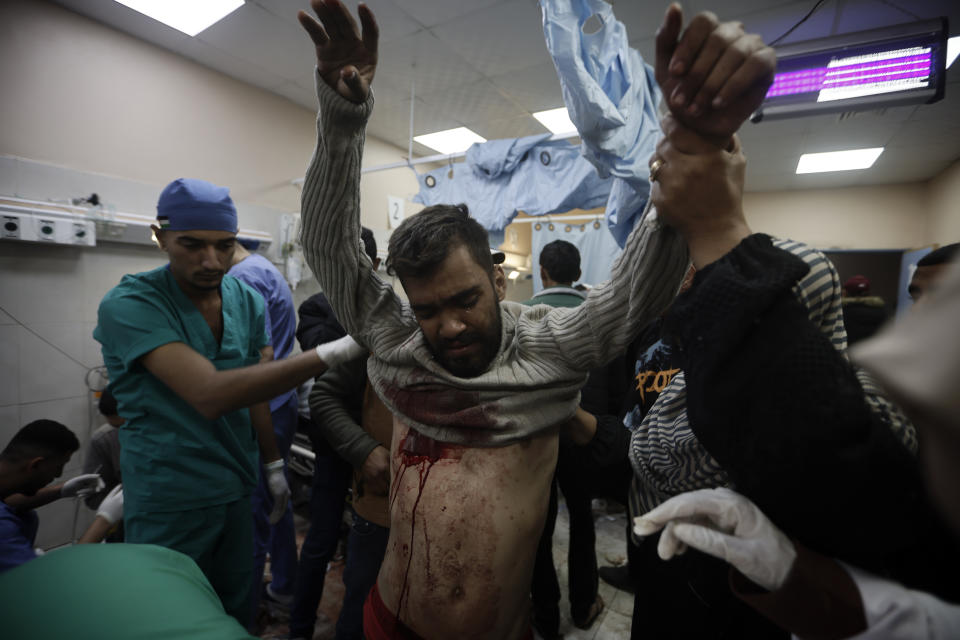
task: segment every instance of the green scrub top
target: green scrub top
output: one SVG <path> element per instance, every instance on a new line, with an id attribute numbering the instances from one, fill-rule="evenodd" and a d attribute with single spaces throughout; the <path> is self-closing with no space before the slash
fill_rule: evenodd
<path id="1" fill-rule="evenodd" d="M 232 502 L 249 494 L 258 481 L 258 448 L 248 409 L 238 409 L 212 421 L 205 418 L 146 369 L 139 358 L 166 343 L 183 342 L 211 361 L 219 371 L 259 363 L 261 349 L 269 343 L 265 328 L 265 311 L 262 297 L 251 288 L 227 274 L 221 284 L 223 336 L 219 345 L 199 310 L 180 289 L 167 266 L 127 276 L 101 300 L 94 337 L 100 344 L 120 413 L 127 420 L 119 431 L 125 508 L 128 513 L 148 511 L 165 512 L 187 510 Z"/>
<path id="2" fill-rule="evenodd" d="M 196 563 L 184 554 L 157 546 L 133 544 L 88 544 L 55 550 L 0 575 L 0 600 L 3 604 L 3 636 L 9 638 L 92 640 L 123 638 L 127 640 L 253 640 L 237 621 L 226 614 L 218 597 Z"/>

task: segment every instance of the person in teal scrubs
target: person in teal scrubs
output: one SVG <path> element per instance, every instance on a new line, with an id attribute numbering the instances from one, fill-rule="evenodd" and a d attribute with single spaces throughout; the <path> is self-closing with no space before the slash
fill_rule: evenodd
<path id="1" fill-rule="evenodd" d="M 282 515 L 290 495 L 275 441 L 268 401 L 336 363 L 351 347 L 302 354 L 275 362 L 266 331 L 263 297 L 225 272 L 230 268 L 237 232 L 237 214 L 228 190 L 201 180 L 178 179 L 166 187 L 158 200 L 158 224 L 153 227 L 160 248 L 168 254 L 169 263 L 154 270 L 125 276 L 101 301 L 94 338 L 99 341 L 121 415 L 128 420 L 120 429 L 121 467 L 124 484 L 124 523 L 127 542 L 162 545 L 190 556 L 204 572 L 229 614 L 245 625 L 249 623 L 248 599 L 253 571 L 253 530 L 250 495 L 257 483 L 259 458 L 262 454 L 274 506 L 272 519 Z"/>

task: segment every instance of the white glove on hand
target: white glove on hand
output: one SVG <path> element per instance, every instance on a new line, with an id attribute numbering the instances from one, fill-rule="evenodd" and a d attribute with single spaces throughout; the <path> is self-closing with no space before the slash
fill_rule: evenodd
<path id="1" fill-rule="evenodd" d="M 272 525 L 277 523 L 283 515 L 286 509 L 291 493 L 286 479 L 284 473 L 284 461 L 279 459 L 264 465 L 267 475 L 267 484 L 274 501 L 273 508 L 269 516 L 269 523 Z"/>
<path id="2" fill-rule="evenodd" d="M 658 547 L 658 554 L 665 560 L 684 552 L 688 546 L 724 560 L 732 565 L 749 579 L 767 590 L 774 591 L 782 586 L 791 570 L 797 554 L 793 543 L 749 499 L 729 489 L 720 488 L 694 491 L 675 496 L 644 515 L 634 519 L 634 533 L 640 536 L 648 536 L 663 528 Z"/>
<path id="3" fill-rule="evenodd" d="M 368 350 L 357 343 L 351 336 L 347 335 L 339 339 L 316 346 L 316 353 L 329 369 L 338 365 L 368 354 Z"/>
<path id="4" fill-rule="evenodd" d="M 85 497 L 101 490 L 106 486 L 99 474 L 94 473 L 92 474 L 85 474 L 77 476 L 65 482 L 61 489 L 61 497 Z"/>
<path id="5" fill-rule="evenodd" d="M 122 484 L 113 488 L 107 495 L 101 503 L 96 513 L 97 516 L 101 516 L 112 525 L 115 524 L 123 518 L 123 499 Z"/>

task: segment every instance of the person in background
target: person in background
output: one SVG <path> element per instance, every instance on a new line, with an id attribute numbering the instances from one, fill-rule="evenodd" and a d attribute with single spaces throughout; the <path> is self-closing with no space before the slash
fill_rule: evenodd
<path id="1" fill-rule="evenodd" d="M 232 262 L 238 228 L 236 211 L 227 189 L 201 180 L 180 178 L 167 185 L 159 197 L 154 235 L 170 262 L 154 270 L 125 276 L 101 301 L 94 336 L 100 343 L 120 412 L 128 421 L 120 432 L 126 542 L 156 544 L 184 552 L 196 561 L 224 603 L 225 610 L 247 626 L 254 557 L 251 493 L 257 484 L 260 455 L 268 472 L 267 483 L 274 501 L 271 521 L 282 517 L 290 493 L 275 440 L 268 402 L 340 361 L 363 351 L 350 340 L 276 361 L 267 336 L 264 301 L 260 294 L 226 273 Z"/>
<path id="2" fill-rule="evenodd" d="M 924 256 L 917 264 L 908 287 L 908 293 L 915 304 L 921 302 L 925 295 L 936 288 L 938 282 L 946 270 L 949 262 L 953 260 L 960 248 L 960 243 L 953 243 L 938 248 Z"/>
<path id="3" fill-rule="evenodd" d="M 260 601 L 266 557 L 269 551 L 272 580 L 265 588 L 267 599 L 288 609 L 292 600 L 297 566 L 297 553 L 292 506 L 288 504 L 276 522 L 271 525 L 270 518 L 274 503 L 267 481 L 272 470 L 265 467 L 261 461 L 258 484 L 251 496 L 254 521 L 254 573 L 250 607 L 255 624 Z M 255 250 L 258 242 L 239 240 L 235 249 L 229 274 L 248 285 L 261 295 L 266 307 L 268 335 L 275 359 L 284 359 L 292 353 L 296 324 L 296 314 L 291 291 L 280 271 L 266 258 L 249 250 Z M 296 390 L 292 389 L 270 399 L 269 405 L 274 435 L 282 461 L 273 464 L 280 469 L 289 482 L 288 467 L 289 453 L 298 423 Z"/>
<path id="4" fill-rule="evenodd" d="M 843 284 L 843 319 L 847 334 L 847 343 L 851 345 L 870 337 L 885 323 L 889 316 L 884 301 L 880 296 L 870 296 L 870 280 L 862 275 L 854 275 Z"/>
<path id="5" fill-rule="evenodd" d="M 83 474 L 99 473 L 104 483 L 104 488 L 87 496 L 84 501 L 90 509 L 96 510 L 108 493 L 121 483 L 119 429 L 126 420 L 118 415 L 117 402 L 109 387 L 102 391 L 97 408 L 107 421 L 95 430 L 91 436 L 83 466 Z"/>
<path id="6" fill-rule="evenodd" d="M 390 484 L 390 459 L 389 450 L 393 429 L 392 415 L 369 385 L 367 378 L 367 360 L 361 358 L 327 371 L 317 379 L 310 397 L 311 410 L 323 435 L 337 454 L 349 463 L 352 469 L 352 522 L 347 543 L 347 555 L 343 575 L 345 590 L 342 608 L 336 623 L 336 640 L 363 640 L 363 603 L 376 581 L 385 552 L 390 531 L 388 496 Z"/>
<path id="7" fill-rule="evenodd" d="M 531 299 L 522 303 L 527 305 L 544 304 L 556 307 L 575 307 L 580 305 L 586 297 L 586 293 L 573 287 L 573 283 L 581 277 L 580 263 L 580 254 L 576 246 L 569 242 L 562 240 L 554 240 L 543 247 L 539 256 L 540 272 L 543 289 Z"/>
<path id="8" fill-rule="evenodd" d="M 41 419 L 27 424 L 16 433 L 0 454 L 0 573 L 27 562 L 36 557 L 34 545 L 40 521 L 34 509 L 61 498 L 83 497 L 99 488 L 102 482 L 98 474 L 85 474 L 56 485 L 49 484 L 61 475 L 65 466 L 79 446 L 79 441 L 70 429 L 56 421 Z"/>
<path id="9" fill-rule="evenodd" d="M 857 638 L 863 640 L 929 640 L 960 637 L 960 606 L 810 550 L 779 528 L 749 499 L 728 489 L 708 489 L 678 495 L 635 520 L 636 533 L 647 536 L 663 529 L 658 546 L 661 558 L 667 560 L 691 547 L 730 563 L 730 582 L 738 597 L 770 619 L 800 638 Z M 923 305 L 890 328 L 852 350 L 851 358 L 869 370 L 902 405 L 918 427 L 928 489 L 956 534 L 960 532 L 960 424 L 960 407 L 955 388 L 960 375 L 960 345 L 954 336 L 960 319 L 960 263 L 942 275 L 941 290 L 929 294 Z"/>
<path id="10" fill-rule="evenodd" d="M 532 625 L 544 640 L 559 638 L 561 592 L 554 563 L 552 542 L 558 510 L 558 484 L 566 502 L 569 516 L 568 581 L 571 618 L 574 626 L 585 629 L 590 627 L 603 610 L 604 603 L 598 592 L 597 562 L 595 548 L 596 541 L 590 490 L 578 462 L 578 448 L 561 436 L 557 462 L 556 479 L 552 484 L 547 516 L 538 547 L 531 588 L 533 607 Z M 524 305 L 544 304 L 555 307 L 578 307 L 585 299 L 587 294 L 574 288 L 573 283 L 581 277 L 579 250 L 572 243 L 562 240 L 554 240 L 543 247 L 539 256 L 540 274 L 544 288 Z M 587 405 L 592 414 L 608 412 L 605 399 L 607 395 L 606 378 L 602 370 L 592 374 L 581 393 L 581 404 Z"/>
<path id="11" fill-rule="evenodd" d="M 354 434 L 360 441 L 359 450 L 340 451 L 328 441 L 327 434 L 330 427 L 323 422 L 324 417 L 314 412 L 311 402 L 309 423 L 304 430 L 309 434 L 315 456 L 310 505 L 310 526 L 302 545 L 290 621 L 290 638 L 312 638 L 318 606 L 322 598 L 328 564 L 334 557 L 341 534 L 341 523 L 353 472 L 350 461 L 363 454 L 364 444 L 371 438 L 360 429 Z M 302 349 L 308 350 L 341 338 L 346 335 L 325 295 L 319 292 L 304 301 L 298 310 L 300 321 L 296 334 Z M 361 227 L 361 240 L 364 252 L 375 266 L 379 266 L 376 242 L 372 230 Z M 345 604 L 337 623 L 338 638 L 352 628 L 354 621 L 345 594 Z M 374 446 L 364 450 L 366 454 L 360 461 L 361 465 L 372 455 L 371 463 L 377 459 Z M 361 384 L 352 390 L 359 395 L 364 388 Z M 366 358 L 357 359 L 365 371 Z M 356 364 L 352 362 L 347 365 L 354 371 Z M 349 579 L 345 570 L 344 580 Z"/>

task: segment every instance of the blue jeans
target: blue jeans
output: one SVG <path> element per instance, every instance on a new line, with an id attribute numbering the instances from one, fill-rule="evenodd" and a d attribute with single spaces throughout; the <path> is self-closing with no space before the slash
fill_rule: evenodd
<path id="1" fill-rule="evenodd" d="M 345 592 L 342 608 L 336 626 L 336 640 L 363 640 L 363 605 L 368 594 L 376 582 L 385 553 L 389 536 L 389 528 L 383 527 L 367 520 L 354 512 L 348 543 L 347 559 L 343 576 Z"/>
<path id="2" fill-rule="evenodd" d="M 297 550 L 292 508 L 289 504 L 281 519 L 274 525 L 269 525 L 269 515 L 273 505 L 273 500 L 266 483 L 266 475 L 261 461 L 259 482 L 251 497 L 254 528 L 254 577 L 250 597 L 250 609 L 255 617 L 258 608 L 267 553 L 271 559 L 272 590 L 285 595 L 293 593 L 297 567 Z M 271 416 L 277 447 L 285 462 L 284 473 L 288 474 L 286 465 L 298 422 L 297 397 L 293 395 L 286 403 L 272 412 Z"/>
<path id="3" fill-rule="evenodd" d="M 312 638 L 316 619 L 316 615 L 323 591 L 327 565 L 335 554 L 340 534 L 340 525 L 345 504 L 346 493 L 352 477 L 352 467 L 335 453 L 323 437 L 312 435 L 313 449 L 316 455 L 310 502 L 310 526 L 301 548 L 290 621 L 290 637 Z"/>

